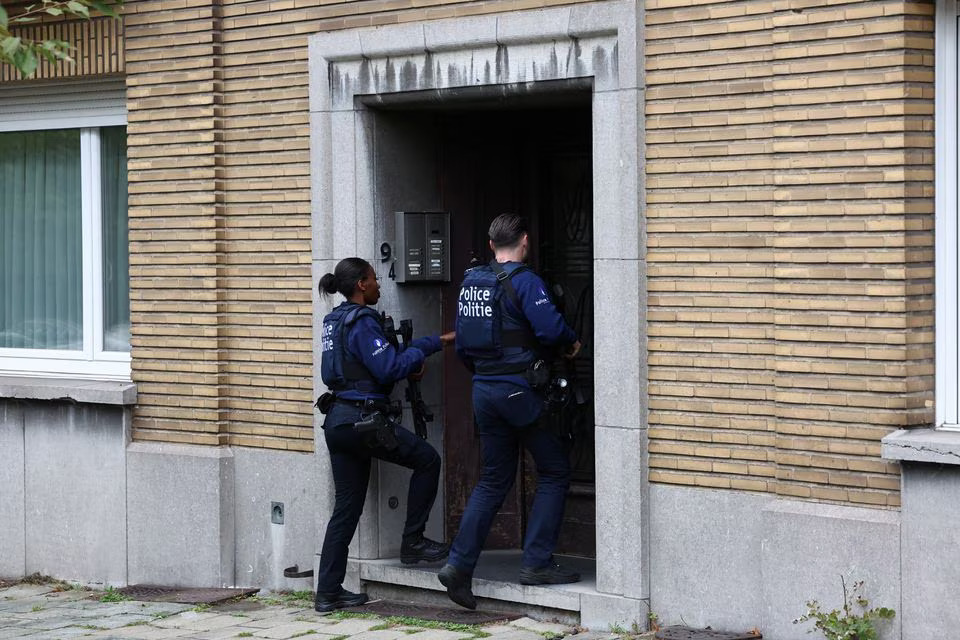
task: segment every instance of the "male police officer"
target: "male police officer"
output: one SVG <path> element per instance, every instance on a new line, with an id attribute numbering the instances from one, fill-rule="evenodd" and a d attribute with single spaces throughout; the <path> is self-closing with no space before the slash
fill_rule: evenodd
<path id="1" fill-rule="evenodd" d="M 581 343 L 550 300 L 543 280 L 523 264 L 528 255 L 529 241 L 526 219 L 514 214 L 501 214 L 490 224 L 488 236 L 495 256 L 490 264 L 468 270 L 460 291 L 456 332 L 457 353 L 473 371 L 473 409 L 482 445 L 482 475 L 469 500 L 445 566 L 437 576 L 454 602 L 472 610 L 477 606 L 471 588 L 473 571 L 493 520 L 515 478 L 521 443 L 530 452 L 537 466 L 538 482 L 524 543 L 520 582 L 524 584 L 556 584 L 578 582 L 580 575 L 555 563 L 552 554 L 557 542 L 570 476 L 569 462 L 559 437 L 536 424 L 544 406 L 543 388 L 549 383 L 549 365 L 545 360 L 550 349 L 564 348 L 563 357 L 573 358 L 579 351 Z"/>

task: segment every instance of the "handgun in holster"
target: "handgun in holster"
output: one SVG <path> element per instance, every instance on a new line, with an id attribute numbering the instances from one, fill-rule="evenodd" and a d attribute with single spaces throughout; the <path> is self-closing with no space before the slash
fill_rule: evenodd
<path id="1" fill-rule="evenodd" d="M 396 449 L 401 445 L 394 430 L 394 423 L 380 410 L 361 413 L 361 419 L 353 425 L 359 435 L 363 436 L 366 443 L 371 447 L 381 447 L 389 451 Z"/>

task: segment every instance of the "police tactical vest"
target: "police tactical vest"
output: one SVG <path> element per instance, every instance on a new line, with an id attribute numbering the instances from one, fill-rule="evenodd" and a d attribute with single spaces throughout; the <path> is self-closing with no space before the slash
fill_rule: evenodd
<path id="1" fill-rule="evenodd" d="M 366 306 L 349 302 L 345 302 L 335 308 L 323 319 L 322 341 L 321 377 L 325 385 L 335 393 L 350 390 L 366 393 L 389 395 L 391 387 L 382 385 L 375 379 L 368 369 L 347 350 L 347 337 L 351 328 L 360 317 L 367 315 L 376 319 L 379 325 L 382 320 L 377 312 Z"/>
<path id="2" fill-rule="evenodd" d="M 489 264 L 467 270 L 460 290 L 456 323 L 456 343 L 458 352 L 471 359 L 477 374 L 503 374 L 524 372 L 537 357 L 535 351 L 538 344 L 526 319 L 522 314 L 522 308 L 510 281 L 513 276 L 526 269 L 526 265 L 509 265 L 505 268 L 493 261 Z M 519 317 L 507 310 L 504 304 L 508 296 L 520 313 Z"/>

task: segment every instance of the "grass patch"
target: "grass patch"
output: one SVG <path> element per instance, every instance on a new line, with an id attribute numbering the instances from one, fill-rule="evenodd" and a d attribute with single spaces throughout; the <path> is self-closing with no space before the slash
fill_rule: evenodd
<path id="1" fill-rule="evenodd" d="M 293 635 L 291 638 L 295 638 L 317 633 L 316 631 L 311 629 L 298 634 Z"/>
<path id="2" fill-rule="evenodd" d="M 387 629 L 399 625 L 415 627 L 422 629 L 439 629 L 468 634 L 477 639 L 489 637 L 491 634 L 483 630 L 480 625 L 446 622 L 403 616 L 396 616 L 382 617 L 376 614 L 336 611 L 328 614 L 327 618 L 335 620 L 354 619 L 384 619 L 382 624 L 372 627 L 371 631 Z M 418 631 L 407 631 L 407 633 L 415 633 Z M 339 637 L 331 640 L 341 640 Z"/>
<path id="3" fill-rule="evenodd" d="M 356 618 L 363 619 L 379 619 L 378 615 L 370 613 L 360 613 L 340 611 L 334 611 L 326 616 L 327 619 L 340 620 Z"/>
<path id="4" fill-rule="evenodd" d="M 110 585 L 104 592 L 99 601 L 104 603 L 111 602 L 122 602 L 132 600 L 129 597 L 121 593 Z"/>
<path id="5" fill-rule="evenodd" d="M 238 634 L 237 637 L 252 637 L 254 633 L 245 631 Z"/>
<path id="6" fill-rule="evenodd" d="M 277 605 L 303 607 L 308 607 L 312 608 L 314 604 L 314 592 L 307 590 L 284 592 L 277 592 L 267 596 L 253 596 L 249 599 L 260 602 L 267 605 Z"/>

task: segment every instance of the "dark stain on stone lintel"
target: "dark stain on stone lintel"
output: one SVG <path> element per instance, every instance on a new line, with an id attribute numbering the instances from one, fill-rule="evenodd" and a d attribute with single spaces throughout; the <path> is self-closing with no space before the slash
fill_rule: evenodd
<path id="1" fill-rule="evenodd" d="M 400 90 L 407 91 L 417 90 L 419 88 L 417 83 L 418 77 L 417 69 L 413 62 L 407 60 L 402 65 L 400 73 Z"/>
<path id="2" fill-rule="evenodd" d="M 495 58 L 496 62 L 496 79 L 498 83 L 506 83 L 510 82 L 509 51 L 506 45 L 498 44 Z"/>
<path id="3" fill-rule="evenodd" d="M 606 54 L 606 52 L 602 46 L 598 45 L 593 48 L 592 56 L 593 72 L 596 77 L 605 77 L 609 72 Z"/>
<path id="4" fill-rule="evenodd" d="M 363 94 L 370 93 L 372 88 L 371 81 L 371 69 L 370 71 L 371 64 L 369 58 L 364 57 L 361 61 L 359 71 L 359 92 Z"/>
<path id="5" fill-rule="evenodd" d="M 396 68 L 391 58 L 387 58 L 385 66 L 385 86 L 383 90 L 387 92 L 395 92 L 397 88 Z"/>

